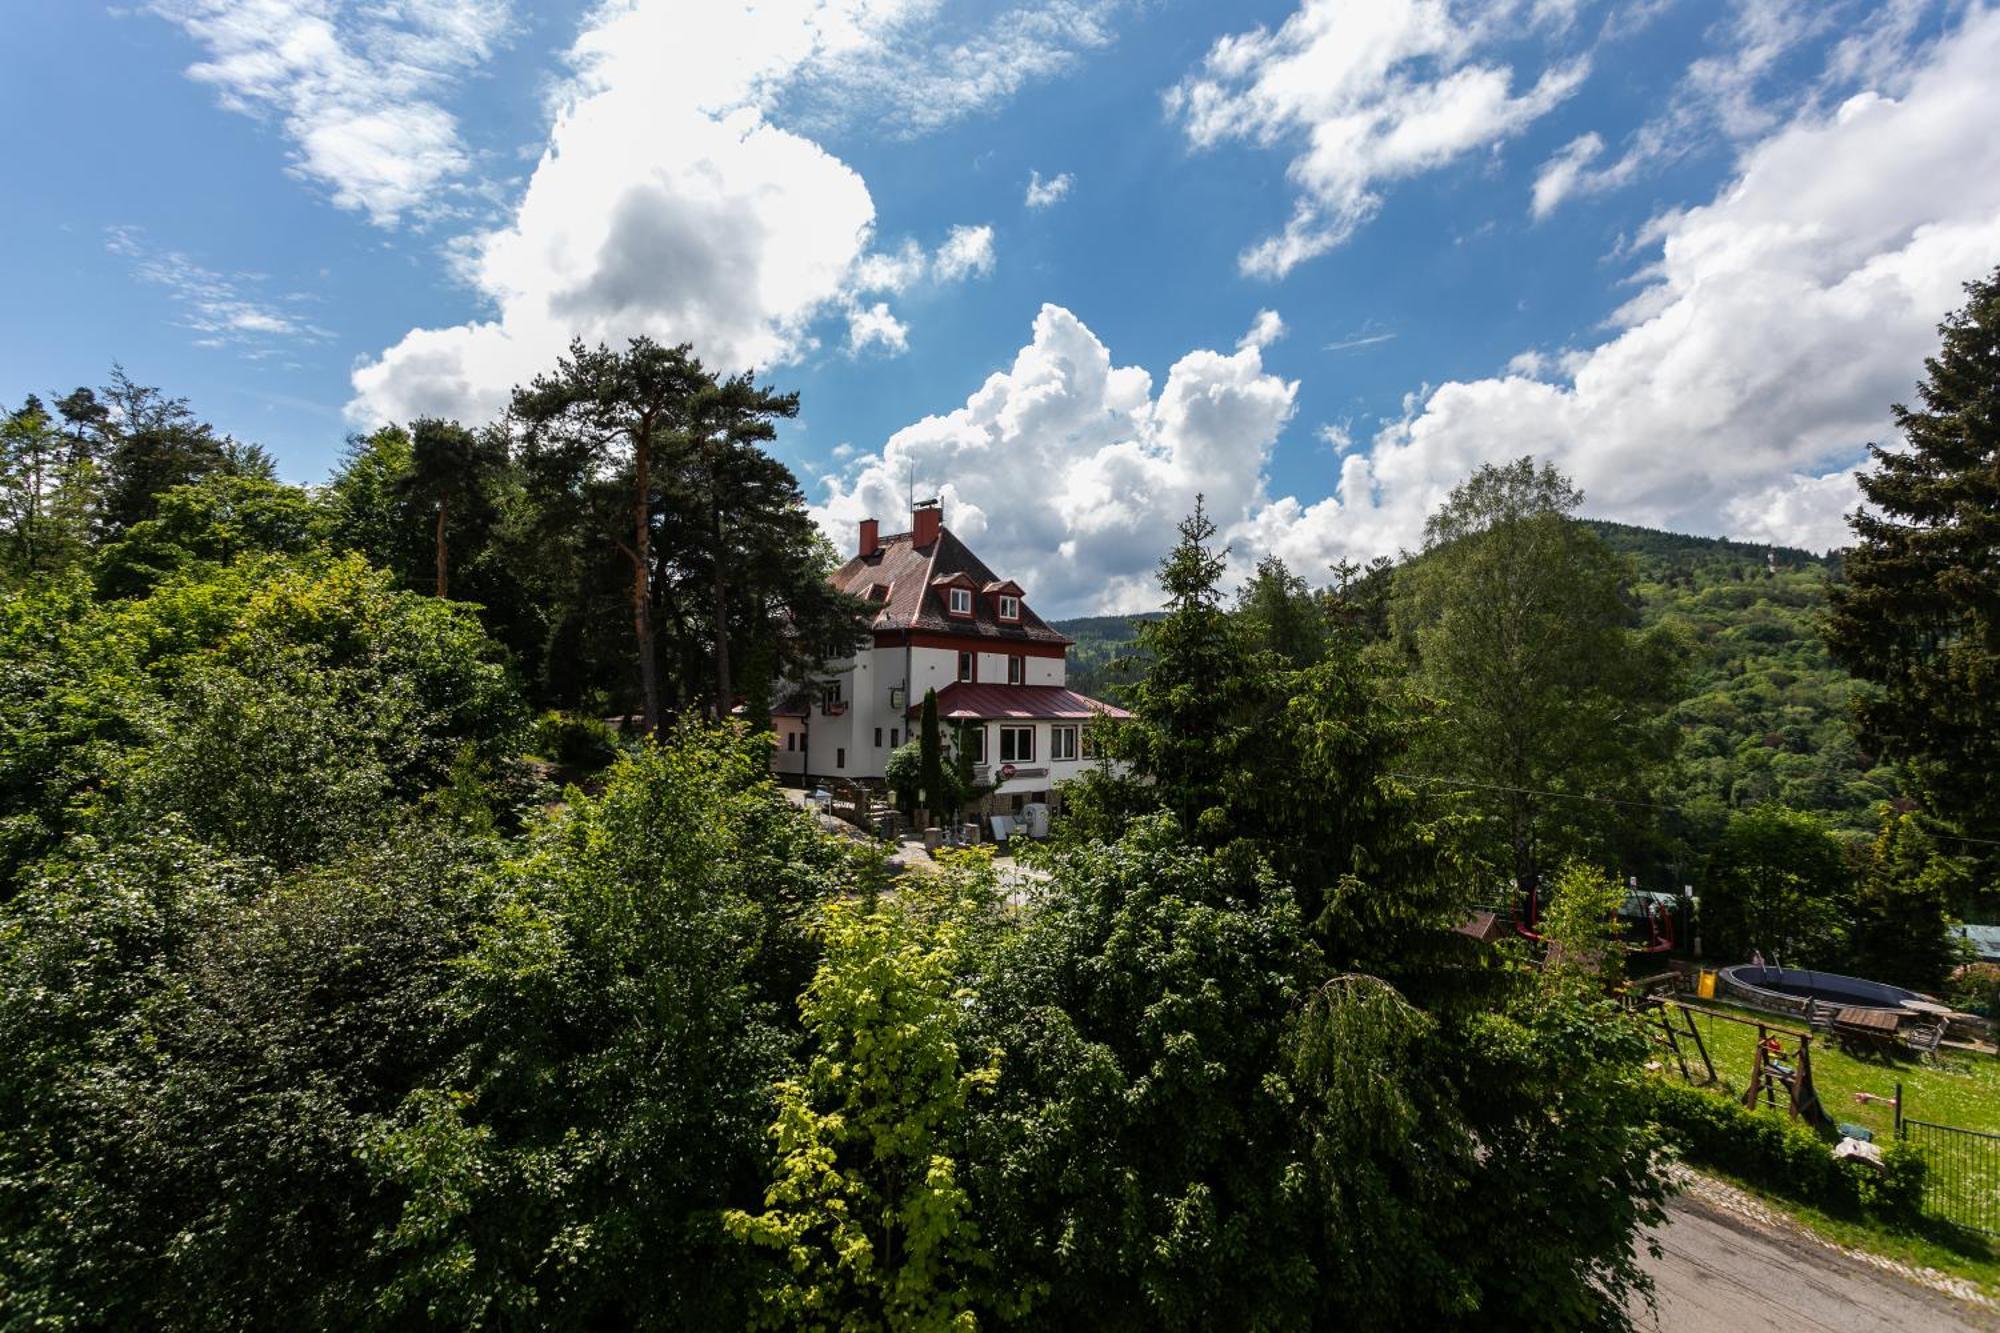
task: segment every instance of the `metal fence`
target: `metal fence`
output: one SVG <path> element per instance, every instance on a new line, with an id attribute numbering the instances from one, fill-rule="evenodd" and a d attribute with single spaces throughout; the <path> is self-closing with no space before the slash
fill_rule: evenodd
<path id="1" fill-rule="evenodd" d="M 1904 1117 L 1899 1118 L 1900 1136 L 1921 1149 L 1927 1166 L 1924 1205 L 1925 1214 L 1990 1235 L 2000 1235 L 2000 1134 L 1968 1130 Z"/>

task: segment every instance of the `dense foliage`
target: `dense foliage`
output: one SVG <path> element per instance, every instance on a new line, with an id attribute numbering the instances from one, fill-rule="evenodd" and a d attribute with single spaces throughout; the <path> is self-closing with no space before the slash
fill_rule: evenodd
<path id="1" fill-rule="evenodd" d="M 1960 839 L 1981 787 L 1951 809 L 1901 810 L 1874 753 L 1905 757 L 1930 799 L 1973 748 L 1941 744 L 1946 681 L 1979 689 L 1979 564 L 1959 545 L 1880 527 L 1835 634 L 1864 675 L 1895 571 L 1922 566 L 1924 625 L 1949 650 L 1871 677 L 1867 754 L 1833 734 L 1851 686 L 1808 635 L 1834 569 L 1808 557 L 1576 522 L 1574 489 L 1531 461 L 1475 473 L 1433 520 L 1424 553 L 1310 580 L 1266 559 L 1231 600 L 1215 529 L 1198 505 L 1160 565 L 1166 607 L 1115 652 L 1127 719 L 1095 729 L 1100 764 L 1068 789 L 1055 838 L 1003 881 L 983 850 L 908 874 L 797 808 L 770 780 L 772 687 L 807 684 L 857 633 L 791 474 L 761 448 L 797 400 L 642 340 L 621 351 L 580 346 L 486 427 L 423 420 L 356 440 L 329 486 L 303 490 L 167 396 L 123 377 L 0 419 L 0 1143 L 0 1328 L 978 1329 L 1623 1328 L 1646 1287 L 1634 1240 L 1662 1217 L 1668 1147 L 1835 1207 L 1906 1220 L 1922 1183 L 1907 1152 L 1866 1178 L 1778 1122 L 1650 1078 L 1644 1032 L 1615 998 L 1627 873 L 1701 882 L 1712 949 L 1765 951 L 1936 989 L 1954 960 L 1945 927 L 1980 885 Z M 1981 304 L 1952 324 L 1913 434 L 1928 486 L 1978 488 L 1935 468 L 1985 437 L 1970 368 L 1990 320 Z M 938 814 L 977 794 L 928 697 L 922 734 L 895 752 L 892 785 Z M 1537 891 L 1543 943 L 1481 943 L 1467 918 L 1509 878 Z"/>

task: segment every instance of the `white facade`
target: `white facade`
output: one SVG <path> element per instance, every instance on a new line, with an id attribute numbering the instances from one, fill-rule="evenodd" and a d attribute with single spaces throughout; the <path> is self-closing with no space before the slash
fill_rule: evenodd
<path id="1" fill-rule="evenodd" d="M 844 663 L 830 667 L 821 697 L 811 700 L 809 716 L 800 730 L 800 750 L 787 750 L 782 728 L 776 771 L 826 777 L 881 780 L 891 752 L 914 733 L 920 719 L 906 710 L 920 706 L 926 690 L 942 691 L 960 679 L 961 651 L 973 652 L 976 683 L 1065 686 L 1067 657 L 1017 654 L 980 648 L 957 649 L 897 645 L 866 648 Z M 1057 742 L 1048 734 L 1053 723 L 1036 719 L 1036 762 L 1019 767 L 1047 766 L 1043 758 Z M 999 721 L 986 722 L 989 763 L 998 768 Z M 1082 772 L 1081 760 L 1060 763 L 1061 775 L 1044 779 L 1041 786 Z M 1001 792 L 1031 789 L 1010 781 Z M 1010 669 L 1021 672 L 1023 679 L 1010 679 Z M 1010 658 L 1018 660 L 1020 667 L 1010 668 Z"/>

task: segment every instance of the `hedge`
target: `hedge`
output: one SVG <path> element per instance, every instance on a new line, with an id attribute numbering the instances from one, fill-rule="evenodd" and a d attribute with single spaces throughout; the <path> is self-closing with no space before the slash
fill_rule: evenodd
<path id="1" fill-rule="evenodd" d="M 1870 1214 L 1882 1221 L 1899 1224 L 1914 1222 L 1920 1216 L 1926 1168 L 1919 1149 L 1899 1141 L 1883 1145 L 1883 1166 L 1879 1170 L 1861 1161 L 1833 1159 L 1828 1142 L 1801 1121 L 1751 1110 L 1732 1099 L 1692 1087 L 1661 1083 L 1654 1090 L 1654 1120 L 1687 1161 L 1724 1172 L 1769 1193 L 1840 1215 Z"/>

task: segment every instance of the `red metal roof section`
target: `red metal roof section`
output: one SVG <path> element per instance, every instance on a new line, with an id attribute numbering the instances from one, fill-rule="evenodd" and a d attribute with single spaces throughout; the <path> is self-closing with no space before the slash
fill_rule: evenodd
<path id="1" fill-rule="evenodd" d="M 939 717 L 946 720 L 1088 720 L 1100 716 L 1121 720 L 1130 716 L 1126 710 L 1095 700 L 1062 686 L 1040 686 L 955 682 L 937 694 Z M 921 713 L 921 699 L 909 710 L 912 717 Z"/>
<path id="2" fill-rule="evenodd" d="M 1001 581 L 948 528 L 940 527 L 937 538 L 926 546 L 915 547 L 913 532 L 884 536 L 871 555 L 853 557 L 830 577 L 840 591 L 867 599 L 874 586 L 886 584 L 890 589 L 871 623 L 873 631 L 931 630 L 996 642 L 1023 641 L 1067 645 L 1072 641 L 1052 628 L 1023 602 L 1019 621 L 1002 621 L 997 618 L 997 598 L 983 591 L 974 598 L 974 615 L 969 617 L 949 615 L 944 588 L 932 585 L 965 579 L 973 588 L 983 590 Z"/>

